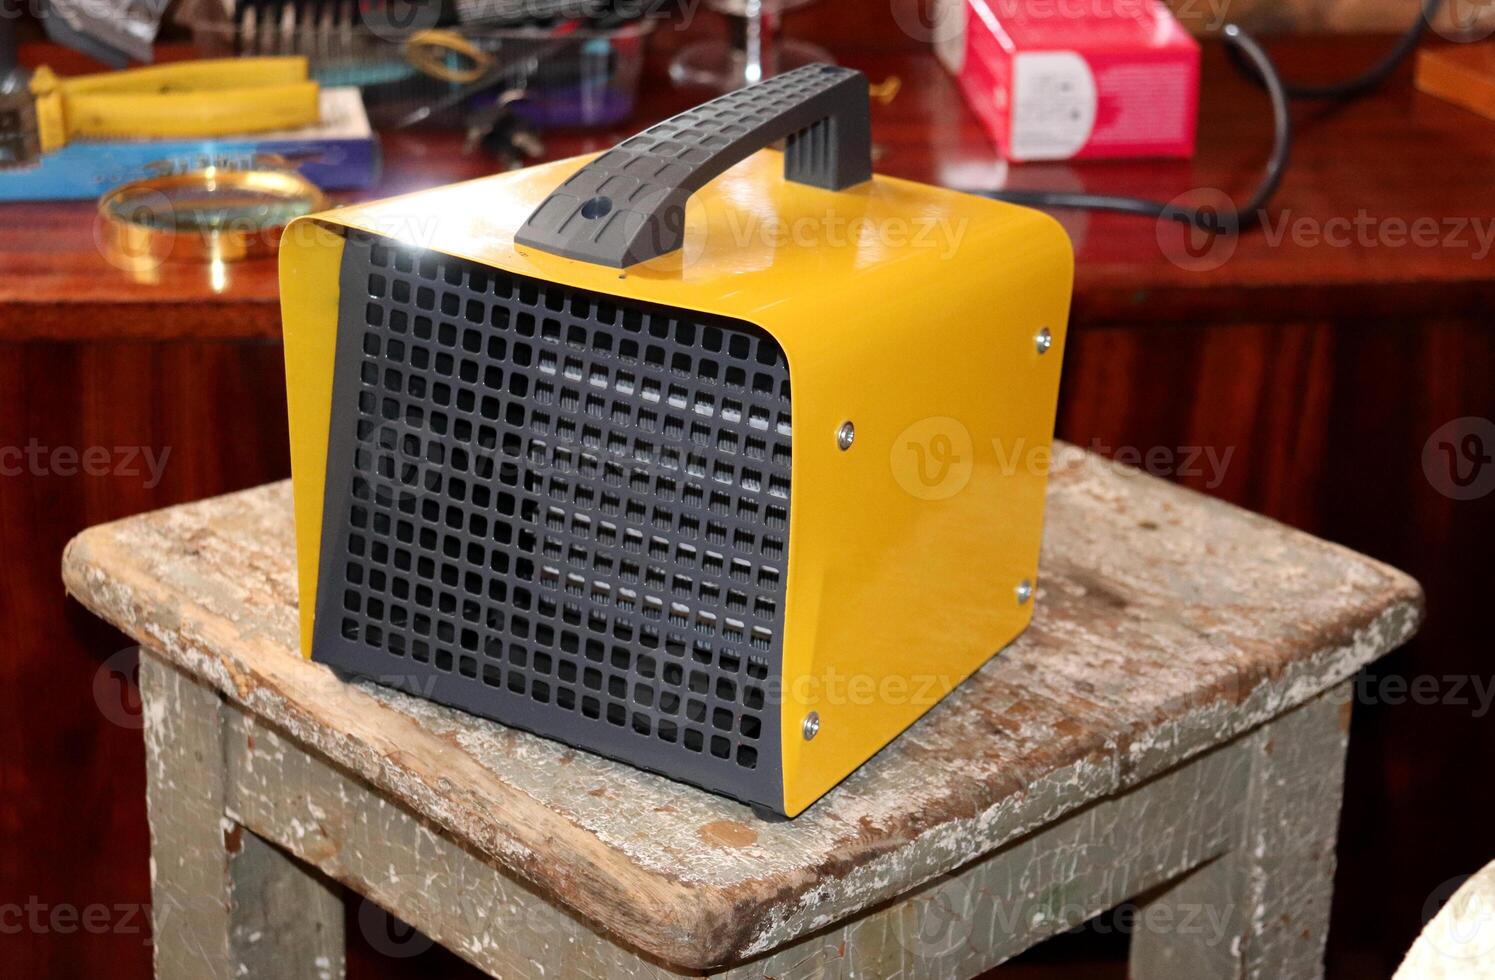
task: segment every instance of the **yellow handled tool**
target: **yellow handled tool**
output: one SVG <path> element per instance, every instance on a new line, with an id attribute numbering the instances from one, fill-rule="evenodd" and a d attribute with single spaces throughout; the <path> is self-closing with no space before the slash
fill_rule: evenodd
<path id="1" fill-rule="evenodd" d="M 406 60 L 419 71 L 432 78 L 458 84 L 472 83 L 485 76 L 494 64 L 494 56 L 479 48 L 469 39 L 457 32 L 443 29 L 429 29 L 418 32 L 405 41 L 403 50 Z M 452 55 L 461 60 L 466 64 L 452 64 Z"/>
<path id="2" fill-rule="evenodd" d="M 53 151 L 75 138 L 154 138 L 212 136 L 293 128 L 314 123 L 319 119 L 318 84 L 308 78 L 307 60 L 301 56 L 198 60 L 128 70 L 62 78 L 44 66 L 36 70 L 30 82 L 36 131 L 36 151 Z"/>

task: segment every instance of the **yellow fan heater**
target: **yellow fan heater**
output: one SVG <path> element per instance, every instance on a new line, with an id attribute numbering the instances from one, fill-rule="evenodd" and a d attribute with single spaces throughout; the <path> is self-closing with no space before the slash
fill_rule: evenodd
<path id="1" fill-rule="evenodd" d="M 817 64 L 730 94 L 669 119 L 603 153 L 300 219 L 283 236 L 281 266 L 304 652 L 313 659 L 791 816 L 837 784 L 1024 629 L 1030 618 L 1073 264 L 1061 226 L 1035 211 L 871 173 L 867 82 L 858 72 Z"/>

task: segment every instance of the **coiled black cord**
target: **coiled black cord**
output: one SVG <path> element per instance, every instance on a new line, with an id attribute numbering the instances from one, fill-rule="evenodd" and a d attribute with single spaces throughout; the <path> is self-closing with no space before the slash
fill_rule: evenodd
<path id="1" fill-rule="evenodd" d="M 982 196 L 1026 206 L 1113 212 L 1181 222 L 1215 233 L 1236 233 L 1255 225 L 1279 187 L 1288 165 L 1294 137 L 1288 99 L 1348 99 L 1362 94 L 1381 84 L 1415 47 L 1445 0 L 1423 0 L 1416 23 L 1401 37 L 1393 49 L 1370 69 L 1351 79 L 1330 85 L 1310 86 L 1285 83 L 1271 58 L 1253 37 L 1234 24 L 1226 25 L 1222 32 L 1229 57 L 1245 74 L 1265 89 L 1271 102 L 1274 122 L 1273 147 L 1261 179 L 1245 204 L 1228 213 L 1161 202 L 1145 198 L 1074 192 L 1011 190 L 975 191 Z"/>
<path id="2" fill-rule="evenodd" d="M 1385 56 L 1361 74 L 1342 82 L 1320 85 L 1305 85 L 1282 81 L 1282 87 L 1290 99 L 1309 100 L 1341 100 L 1357 97 L 1379 85 L 1388 78 L 1417 45 L 1443 5 L 1444 0 L 1423 0 L 1419 17 Z M 1260 86 L 1266 84 L 1263 75 L 1234 48 L 1227 48 L 1228 56 L 1237 69 Z"/>

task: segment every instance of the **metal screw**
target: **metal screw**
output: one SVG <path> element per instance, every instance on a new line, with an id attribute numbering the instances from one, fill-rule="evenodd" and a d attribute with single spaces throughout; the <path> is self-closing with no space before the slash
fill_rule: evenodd
<path id="1" fill-rule="evenodd" d="M 837 432 L 837 445 L 843 451 L 848 450 L 853 444 L 855 437 L 855 429 L 852 421 L 847 421 L 842 423 Z"/>
<path id="2" fill-rule="evenodd" d="M 1018 605 L 1024 605 L 1028 603 L 1032 597 L 1034 589 L 1033 582 L 1029 579 L 1023 579 L 1016 587 L 1015 592 Z"/>
<path id="3" fill-rule="evenodd" d="M 802 725 L 803 738 L 807 741 L 813 740 L 816 736 L 820 728 L 820 717 L 817 712 L 812 711 L 805 718 Z"/>
<path id="4" fill-rule="evenodd" d="M 1042 355 L 1050 350 L 1053 344 L 1053 338 L 1049 328 L 1043 326 L 1037 334 L 1035 338 L 1036 347 L 1038 354 Z"/>

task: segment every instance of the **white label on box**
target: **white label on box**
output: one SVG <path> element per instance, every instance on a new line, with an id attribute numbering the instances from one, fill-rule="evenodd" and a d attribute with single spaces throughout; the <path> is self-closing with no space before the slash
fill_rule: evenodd
<path id="1" fill-rule="evenodd" d="M 1084 58 L 1073 52 L 1019 52 L 1013 59 L 1012 104 L 1009 155 L 1016 160 L 1066 159 L 1073 156 L 1087 144 L 1095 124 L 1097 113 L 1097 92 L 1094 78 Z"/>

